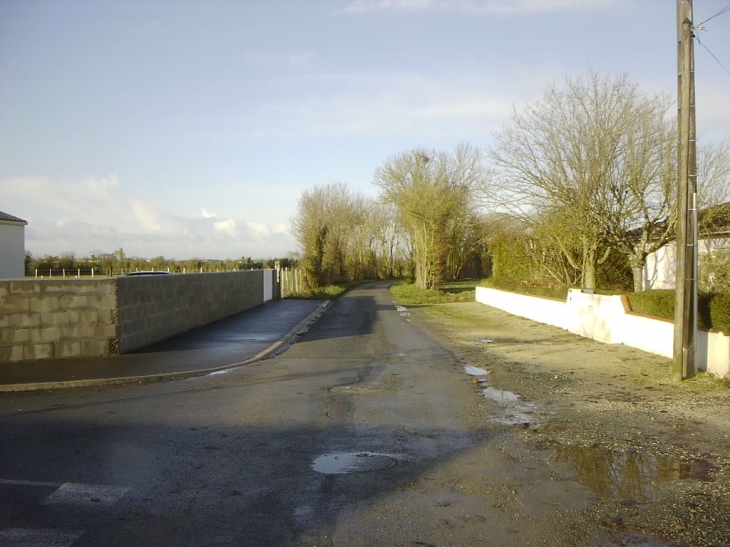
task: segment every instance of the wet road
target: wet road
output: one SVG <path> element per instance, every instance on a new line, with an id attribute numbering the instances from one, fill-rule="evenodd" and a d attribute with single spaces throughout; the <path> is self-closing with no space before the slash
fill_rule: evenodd
<path id="1" fill-rule="evenodd" d="M 301 340 L 279 357 L 220 374 L 154 385 L 7 394 L 0 396 L 0 546 L 197 545 L 275 546 L 472 545 L 559 545 L 549 533 L 555 513 L 586 506 L 592 494 L 562 474 L 567 466 L 519 455 L 520 448 L 505 433 L 507 426 L 488 422 L 470 379 L 453 355 L 410 324 L 407 315 L 397 310 L 382 283 L 357 288 L 333 304 Z"/>

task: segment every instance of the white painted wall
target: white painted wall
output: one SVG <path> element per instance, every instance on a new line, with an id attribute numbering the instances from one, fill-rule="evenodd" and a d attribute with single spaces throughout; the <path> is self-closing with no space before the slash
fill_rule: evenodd
<path id="1" fill-rule="evenodd" d="M 263 275 L 263 282 L 264 294 L 263 298 L 264 302 L 269 302 L 267 301 L 273 300 L 274 275 L 276 275 L 276 270 L 264 270 Z"/>
<path id="2" fill-rule="evenodd" d="M 675 289 L 676 259 L 676 242 L 671 242 L 654 253 L 648 254 L 644 270 L 644 289 L 648 290 L 671 289 Z M 698 240 L 698 253 L 701 255 L 719 249 L 730 249 L 730 238 L 724 237 L 714 237 Z"/>
<path id="3" fill-rule="evenodd" d="M 607 296 L 583 293 L 579 290 L 571 290 L 565 302 L 507 292 L 484 287 L 476 287 L 476 301 L 525 318 L 565 329 L 575 334 L 607 343 L 618 343 L 670 358 L 673 354 L 674 325 L 672 321 L 644 316 L 628 311 L 621 296 Z M 727 334 L 700 329 L 697 334 L 698 367 L 719 377 L 730 377 L 730 338 Z"/>
<path id="4" fill-rule="evenodd" d="M 24 229 L 25 227 L 23 223 L 0 220 L 0 279 L 4 279 L 23 278 L 25 266 Z"/>

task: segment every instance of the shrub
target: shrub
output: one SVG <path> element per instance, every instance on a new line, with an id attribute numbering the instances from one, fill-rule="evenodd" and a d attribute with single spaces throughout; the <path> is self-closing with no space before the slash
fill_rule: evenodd
<path id="1" fill-rule="evenodd" d="M 674 290 L 656 290 L 627 294 L 632 311 L 663 318 L 670 320 L 674 320 L 676 294 Z M 730 299 L 724 304 L 723 299 L 730 298 L 730 295 L 721 294 L 699 293 L 697 302 L 698 310 L 698 325 L 707 328 L 713 328 L 717 330 L 725 330 L 730 329 Z"/>
<path id="2" fill-rule="evenodd" d="M 730 294 L 728 293 L 714 295 L 710 309 L 711 324 L 713 328 L 725 332 L 730 332 Z"/>
<path id="3" fill-rule="evenodd" d="M 672 320 L 674 318 L 675 294 L 675 290 L 655 290 L 636 293 L 628 293 L 627 296 L 631 306 L 631 309 L 635 312 Z"/>

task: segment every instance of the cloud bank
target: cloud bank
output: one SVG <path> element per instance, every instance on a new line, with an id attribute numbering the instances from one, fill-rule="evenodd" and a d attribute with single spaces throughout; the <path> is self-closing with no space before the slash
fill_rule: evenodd
<path id="1" fill-rule="evenodd" d="M 283 256 L 289 251 L 295 250 L 296 243 L 285 225 L 275 225 L 238 218 L 217 218 L 216 214 L 204 207 L 189 216 L 170 214 L 160 203 L 128 196 L 116 175 L 106 177 L 67 181 L 60 181 L 47 178 L 14 178 L 0 179 L 0 192 L 3 196 L 3 210 L 27 220 L 26 233 L 26 250 L 37 256 L 50 255 L 72 252 L 81 257 L 97 251 L 109 252 L 122 247 L 127 255 L 149 258 L 160 256 L 179 259 L 198 258 L 220 259 L 242 257 L 265 258 Z"/>

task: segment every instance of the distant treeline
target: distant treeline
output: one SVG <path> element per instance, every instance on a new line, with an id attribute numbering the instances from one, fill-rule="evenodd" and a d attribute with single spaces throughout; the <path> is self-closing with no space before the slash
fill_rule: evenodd
<path id="1" fill-rule="evenodd" d="M 64 253 L 58 256 L 48 255 L 35 257 L 28 251 L 25 256 L 25 270 L 27 276 L 57 276 L 68 275 L 99 275 L 114 276 L 142 270 L 169 271 L 173 273 L 185 273 L 269 269 L 273 269 L 277 266 L 291 269 L 297 267 L 299 260 L 295 253 L 291 253 L 285 258 L 252 259 L 250 256 L 233 259 L 218 260 L 195 258 L 184 260 L 168 259 L 163 256 L 153 258 L 127 257 L 120 249 L 112 253 L 93 253 L 88 257 L 78 257 L 73 253 Z"/>

